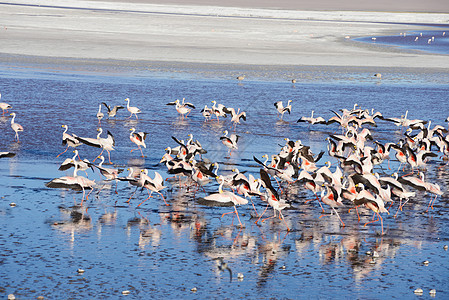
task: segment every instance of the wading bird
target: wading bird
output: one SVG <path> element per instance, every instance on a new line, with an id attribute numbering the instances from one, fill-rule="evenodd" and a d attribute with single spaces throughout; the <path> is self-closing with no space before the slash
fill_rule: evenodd
<path id="1" fill-rule="evenodd" d="M 278 117 L 280 113 L 281 115 L 281 121 L 283 118 L 283 116 L 285 112 L 291 113 L 292 106 L 291 105 L 292 100 L 288 100 L 288 102 L 286 106 L 284 108 L 282 101 L 278 101 L 273 104 L 278 112 Z"/>
<path id="2" fill-rule="evenodd" d="M 139 150 L 141 151 L 142 157 L 144 157 L 141 147 L 142 145 L 145 149 L 146 147 L 145 140 L 148 133 L 144 132 L 135 132 L 135 128 L 131 128 L 130 131 L 131 131 L 130 136 L 130 140 L 137 145 Z M 138 149 L 132 149 L 131 152 L 132 152 Z"/>
<path id="3" fill-rule="evenodd" d="M 15 140 L 16 138 L 18 143 L 19 141 L 19 137 L 18 132 L 21 132 L 25 129 L 19 124 L 14 122 L 15 120 L 16 114 L 14 113 L 9 114 L 12 116 L 11 123 L 11 127 L 15 133 Z"/>
<path id="4" fill-rule="evenodd" d="M 61 125 L 63 126 L 61 127 L 65 129 L 63 133 L 62 139 L 62 143 L 63 145 L 67 145 L 66 149 L 61 153 L 56 156 L 57 159 L 59 156 L 67 151 L 69 147 L 73 147 L 74 148 L 79 146 L 82 144 L 78 139 L 71 135 L 67 133 L 68 129 L 68 126 L 66 125 Z"/>
<path id="5" fill-rule="evenodd" d="M 134 113 L 135 117 L 136 115 L 136 119 L 138 119 L 137 114 L 137 113 L 141 113 L 141 110 L 139 108 L 135 107 L 130 107 L 129 104 L 130 100 L 131 99 L 127 98 L 125 100 L 127 103 L 127 110 L 131 113 L 130 117 L 127 118 L 130 119 Z"/>
<path id="6" fill-rule="evenodd" d="M 107 111 L 108 117 L 109 118 L 115 117 L 119 109 L 124 109 L 124 107 L 119 105 L 120 106 L 115 106 L 112 108 L 104 102 L 101 103 L 106 107 L 106 108 L 108 112 Z"/>
<path id="7" fill-rule="evenodd" d="M 234 211 L 226 213 L 223 213 L 221 217 L 222 217 L 227 214 L 234 213 L 235 213 L 238 219 L 240 226 L 242 226 L 237 209 L 236 210 L 236 205 L 243 205 L 248 203 L 248 200 L 239 196 L 238 196 L 231 192 L 227 191 L 223 191 L 223 187 L 224 181 L 221 177 L 222 181 L 220 185 L 219 184 L 219 189 L 218 193 L 213 193 L 203 198 L 208 201 L 213 201 L 221 203 L 232 203 L 234 206 Z M 218 176 L 222 177 L 222 175 Z"/>

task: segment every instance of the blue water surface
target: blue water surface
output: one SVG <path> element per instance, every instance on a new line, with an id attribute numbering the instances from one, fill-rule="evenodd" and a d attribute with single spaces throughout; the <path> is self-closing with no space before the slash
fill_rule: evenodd
<path id="1" fill-rule="evenodd" d="M 188 72 L 174 72 L 170 70 L 113 72 L 106 67 L 102 72 L 81 72 L 43 68 L 22 68 L 3 65 L 0 69 L 0 90 L 3 101 L 12 105 L 18 122 L 24 127 L 19 144 L 13 140 L 9 114 L 0 118 L 0 151 L 14 151 L 16 157 L 0 159 L 0 292 L 3 297 L 11 293 L 22 299 L 32 299 L 41 295 L 50 299 L 117 299 L 182 298 L 191 299 L 220 298 L 277 299 L 328 298 L 349 299 L 418 298 L 413 292 L 417 287 L 424 290 L 424 297 L 428 298 L 430 289 L 437 289 L 437 298 L 449 298 L 448 270 L 449 258 L 444 246 L 449 244 L 449 205 L 447 192 L 437 199 L 434 210 L 425 213 L 429 197 L 420 191 L 396 218 L 397 203 L 392 206 L 390 215 L 383 214 L 385 235 L 380 235 L 380 223 L 362 226 L 373 217 L 370 211 L 361 209 L 361 222 L 349 207 L 338 210 L 347 227 L 342 227 L 334 214 L 322 216 L 317 201 L 305 202 L 314 196 L 297 183 L 286 188 L 292 207 L 283 211 L 287 224 L 293 230 L 287 232 L 285 224 L 275 217 L 256 226 L 251 205 L 238 207 L 244 228 L 237 227 L 232 215 L 220 216 L 233 208 L 205 206 L 198 199 L 218 190 L 216 182 L 205 186 L 206 193 L 191 186 L 179 186 L 177 180 L 165 182 L 168 188 L 163 192 L 170 206 L 166 206 L 158 195 L 136 208 L 147 195 L 147 191 L 138 191 L 129 204 L 125 203 L 135 189 L 122 182 L 118 182 L 118 194 L 114 193 L 115 183 L 104 182 L 98 172 L 87 170 L 89 178 L 96 180 L 98 184 L 83 207 L 79 206 L 83 194 L 71 190 L 46 188 L 44 184 L 54 178 L 72 173 L 58 171 L 59 164 L 66 158 L 74 156 L 71 149 L 56 159 L 65 148 L 61 144 L 62 124 L 68 124 L 70 133 L 95 138 L 99 124 L 96 115 L 99 104 L 125 105 L 125 97 L 142 110 L 139 119 L 131 118 L 126 110 L 120 110 L 116 120 L 101 120 L 101 127 L 114 135 L 117 144 L 111 155 L 114 166 L 124 169 L 130 166 L 149 169 L 151 178 L 155 171 L 168 178 L 165 165 L 159 163 L 165 148 L 177 146 L 171 136 L 186 140 L 191 133 L 208 152 L 203 158 L 220 163 L 219 174 L 229 174 L 233 167 L 258 177 L 259 167 L 251 158 L 278 153 L 286 138 L 300 140 L 314 152 L 326 151 L 328 135 L 341 132 L 337 125 L 309 125 L 295 122 L 302 116 L 309 116 L 311 112 L 328 119 L 334 115 L 330 110 L 351 109 L 356 102 L 360 107 L 382 112 L 385 117 L 399 117 L 408 111 L 408 118 L 427 120 L 447 127 L 449 86 L 448 74 L 444 72 L 386 69 L 381 79 L 373 77 L 372 70 L 349 69 L 327 70 L 297 68 L 280 74 L 275 70 L 263 72 L 246 70 L 250 75 L 242 83 L 224 72 L 202 67 Z M 229 119 L 205 121 L 199 110 L 213 101 L 246 111 L 248 120 L 237 126 L 236 132 L 240 135 L 239 148 L 230 154 L 219 139 L 224 130 L 233 130 Z M 396 142 L 404 136 L 400 128 L 389 122 L 379 120 L 377 128 L 370 128 L 375 140 Z M 441 166 L 438 157 L 429 167 L 426 176 L 447 191 L 449 166 Z M 129 139 L 130 127 L 149 132 L 143 159 Z M 173 107 L 165 104 L 183 97 L 197 106 L 186 120 L 181 118 Z M 293 111 L 280 120 L 273 105 L 275 101 L 293 99 Z M 92 161 L 98 154 L 100 149 L 79 146 L 80 155 Z M 391 174 L 400 164 L 392 159 L 390 171 L 385 163 L 376 172 Z M 228 270 L 218 269 L 220 256 L 232 271 L 232 281 Z M 258 199 L 253 199 L 260 214 L 266 205 Z M 338 162 L 325 154 L 319 165 L 328 160 L 334 164 Z M 286 80 L 291 77 L 298 78 L 295 85 Z M 374 251 L 379 253 L 378 259 L 369 255 Z"/>

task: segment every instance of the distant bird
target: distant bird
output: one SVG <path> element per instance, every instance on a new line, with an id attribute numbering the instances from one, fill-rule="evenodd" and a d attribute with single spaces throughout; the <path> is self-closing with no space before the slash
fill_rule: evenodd
<path id="1" fill-rule="evenodd" d="M 297 82 L 296 79 L 292 79 L 291 82 L 294 84 Z"/>
<path id="2" fill-rule="evenodd" d="M 381 78 L 382 77 L 381 73 L 376 73 L 375 72 L 374 77 Z"/>
<path id="3" fill-rule="evenodd" d="M 96 116 L 98 120 L 98 125 L 101 125 L 101 120 L 103 119 L 104 115 L 101 111 L 101 104 L 99 104 L 99 109 L 96 115 Z"/>
<path id="4" fill-rule="evenodd" d="M 245 75 L 239 75 L 236 79 L 240 81 L 244 80 L 245 79 Z"/>
<path id="5" fill-rule="evenodd" d="M 2 102 L 0 102 L 0 107 L 2 110 L 3 111 L 2 116 L 5 114 L 5 111 L 8 112 L 8 109 L 12 109 L 12 106 L 6 103 Z M 1 93 L 0 95 L 0 100 L 1 98 Z"/>
<path id="6" fill-rule="evenodd" d="M 20 124 L 13 122 L 15 121 L 16 113 L 11 113 L 10 115 L 12 116 L 11 123 L 11 127 L 15 133 L 15 140 L 16 138 L 18 143 L 19 141 L 19 137 L 18 132 L 21 132 L 25 129 Z"/>
<path id="7" fill-rule="evenodd" d="M 282 101 L 278 101 L 274 103 L 274 107 L 275 105 L 277 112 L 278 110 L 278 117 L 280 113 L 281 115 L 281 119 L 283 119 L 283 116 L 285 112 L 291 113 L 292 106 L 291 105 L 292 100 L 288 100 L 288 102 L 286 106 L 284 108 Z"/>
<path id="8" fill-rule="evenodd" d="M 142 145 L 145 149 L 146 147 L 145 140 L 148 133 L 144 132 L 135 132 L 136 130 L 135 128 L 131 128 L 130 131 L 131 131 L 130 136 L 130 140 L 137 145 L 139 150 L 141 151 L 142 157 L 144 157 L 141 147 Z M 132 152 L 138 149 L 132 149 L 131 152 Z"/>
<path id="9" fill-rule="evenodd" d="M 135 107 L 130 107 L 129 104 L 130 100 L 131 99 L 127 98 L 125 100 L 127 103 L 127 109 L 131 114 L 129 118 L 128 116 L 128 119 L 132 117 L 133 113 L 136 117 L 136 119 L 138 119 L 137 114 L 137 113 L 141 113 L 141 110 L 139 108 Z"/>
<path id="10" fill-rule="evenodd" d="M 115 117 L 119 109 L 124 109 L 124 107 L 119 105 L 120 106 L 114 106 L 111 110 L 111 106 L 108 105 L 104 102 L 101 103 L 106 107 L 108 112 L 107 115 L 108 113 L 108 118 L 110 118 Z"/>
<path id="11" fill-rule="evenodd" d="M 73 147 L 74 148 L 79 146 L 82 144 L 78 139 L 71 135 L 67 133 L 68 129 L 68 126 L 66 125 L 62 125 L 62 129 L 63 127 L 65 129 L 63 133 L 62 139 L 62 143 L 63 145 L 67 145 L 66 149 L 61 153 L 56 156 L 56 158 L 57 158 L 68 150 L 69 147 Z"/>

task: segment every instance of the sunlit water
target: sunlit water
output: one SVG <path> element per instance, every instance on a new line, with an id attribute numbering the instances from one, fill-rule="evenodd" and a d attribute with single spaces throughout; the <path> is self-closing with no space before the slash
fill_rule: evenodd
<path id="1" fill-rule="evenodd" d="M 0 159 L 0 293 L 5 296 L 13 292 L 18 298 L 31 299 L 41 295 L 49 299 L 120 298 L 124 290 L 131 291 L 127 298 L 307 298 L 413 298 L 415 288 L 422 288 L 427 298 L 431 289 L 437 289 L 436 298 L 449 298 L 448 270 L 449 259 L 443 245 L 449 244 L 448 193 L 438 198 L 432 211 L 425 213 L 429 196 L 419 192 L 396 218 L 397 203 L 392 206 L 390 215 L 384 214 L 385 236 L 380 236 L 380 223 L 363 226 L 373 214 L 361 208 L 362 218 L 359 224 L 354 211 L 341 208 L 340 213 L 347 226 L 342 229 L 335 215 L 322 216 L 317 201 L 305 202 L 313 196 L 298 183 L 287 189 L 292 208 L 283 211 L 291 233 L 278 218 L 255 225 L 250 204 L 239 208 L 244 228 L 236 227 L 231 215 L 220 216 L 232 208 L 206 206 L 197 201 L 206 193 L 179 186 L 171 180 L 164 194 L 171 206 L 166 207 L 158 195 L 136 208 L 148 193 L 138 191 L 129 205 L 125 203 L 135 189 L 122 182 L 118 182 L 118 194 L 114 194 L 114 184 L 103 182 L 99 174 L 88 170 L 89 177 L 99 183 L 83 207 L 79 207 L 82 194 L 71 190 L 45 188 L 44 183 L 71 172 L 58 172 L 59 163 L 73 155 L 72 148 L 56 160 L 56 155 L 65 149 L 61 144 L 62 124 L 67 124 L 71 133 L 86 137 L 96 137 L 98 104 L 103 101 L 113 105 L 126 105 L 125 98 L 143 111 L 137 120 L 124 109 L 119 112 L 116 120 L 102 120 L 101 127 L 115 135 L 117 149 L 110 154 L 114 165 L 123 168 L 135 166 L 159 172 L 167 179 L 166 167 L 159 163 L 165 148 L 177 146 L 170 136 L 186 140 L 191 132 L 209 152 L 203 157 L 219 162 L 221 175 L 236 167 L 257 177 L 260 168 L 251 157 L 278 153 L 286 138 L 301 141 L 316 153 L 326 149 L 325 137 L 341 130 L 335 125 L 310 127 L 295 121 L 315 110 L 315 116 L 332 117 L 331 109 L 350 108 L 355 104 L 382 112 L 385 117 L 399 117 L 408 111 L 408 118 L 431 120 L 433 124 L 443 124 L 449 114 L 448 107 L 449 76 L 446 72 L 385 70 L 381 80 L 370 71 L 352 69 L 335 71 L 294 69 L 286 73 L 246 71 L 247 79 L 240 83 L 223 71 L 200 69 L 189 72 L 165 71 L 117 73 L 107 69 L 100 73 L 54 71 L 51 65 L 48 69 L 9 68 L 4 66 L 0 69 L 2 101 L 11 104 L 25 130 L 20 135 L 20 143 L 14 142 L 9 115 L 0 119 L 0 150 L 17 152 L 16 157 Z M 219 139 L 225 129 L 232 130 L 229 119 L 205 122 L 199 110 L 213 100 L 246 111 L 248 118 L 236 130 L 241 137 L 238 150 L 229 155 Z M 375 139 L 383 142 L 400 140 L 400 128 L 384 121 L 378 121 L 378 128 L 370 128 Z M 448 166 L 441 167 L 439 158 L 429 165 L 426 177 L 446 190 L 448 184 Z M 134 145 L 129 140 L 130 127 L 149 133 L 144 160 L 137 151 L 130 153 Z M 180 118 L 174 108 L 164 104 L 183 97 L 197 106 L 187 119 Z M 293 99 L 293 111 L 280 122 L 273 105 L 274 101 Z M 99 153 L 98 149 L 79 146 L 80 155 L 91 160 Z M 232 282 L 227 270 L 218 270 L 216 257 L 222 257 L 232 271 Z M 265 206 L 259 199 L 253 199 L 260 214 Z M 385 162 L 376 172 L 391 174 Z M 206 192 L 217 192 L 217 184 L 208 184 Z M 373 259 L 366 251 L 377 251 L 380 257 Z M 391 161 L 391 169 L 396 170 L 399 162 Z M 297 78 L 297 84 L 288 83 L 288 78 Z M 239 272 L 244 275 L 243 281 L 236 278 Z M 326 154 L 319 165 L 330 159 Z"/>

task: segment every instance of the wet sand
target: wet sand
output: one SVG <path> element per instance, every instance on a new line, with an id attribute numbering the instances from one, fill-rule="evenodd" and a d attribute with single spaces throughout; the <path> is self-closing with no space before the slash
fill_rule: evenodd
<path id="1" fill-rule="evenodd" d="M 67 1 L 62 5 L 55 1 L 39 1 L 39 7 L 33 1 L 19 0 L 0 5 L 0 12 L 2 45 L 0 60 L 6 62 L 44 61 L 50 59 L 75 59 L 79 62 L 93 63 L 97 60 L 114 64 L 119 61 L 144 67 L 152 62 L 201 63 L 228 65 L 232 68 L 237 65 L 302 66 L 388 67 L 447 68 L 441 62 L 442 56 L 414 51 L 399 51 L 392 47 L 380 47 L 353 41 L 357 37 L 395 34 L 406 31 L 433 28 L 415 24 L 447 24 L 448 13 L 419 13 L 340 11 L 292 10 L 302 8 L 280 3 L 280 9 L 273 9 L 261 2 L 260 8 L 204 6 L 215 2 L 191 1 L 192 5 L 154 4 L 134 0 L 132 5 L 116 1 L 103 2 L 97 1 Z M 438 5 L 430 3 L 427 11 L 439 9 Z M 354 10 L 365 9 L 360 3 Z M 384 11 L 390 11 L 386 5 Z"/>

